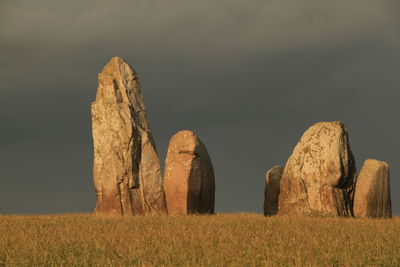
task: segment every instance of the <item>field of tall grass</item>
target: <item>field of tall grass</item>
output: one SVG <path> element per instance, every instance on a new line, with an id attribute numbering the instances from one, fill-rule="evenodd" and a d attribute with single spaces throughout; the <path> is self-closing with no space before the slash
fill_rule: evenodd
<path id="1" fill-rule="evenodd" d="M 90 214 L 77 214 L 26 216 L 6 215 L 0 216 L 0 266 L 294 266 L 400 266 L 400 217 L 389 220 L 331 218 L 299 217 L 266 217 L 256 214 L 239 213 L 202 216 L 141 216 L 126 218 L 101 217 Z"/>

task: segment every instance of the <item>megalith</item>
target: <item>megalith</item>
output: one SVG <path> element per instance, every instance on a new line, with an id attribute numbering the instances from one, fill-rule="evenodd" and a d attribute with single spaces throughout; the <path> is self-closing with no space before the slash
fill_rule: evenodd
<path id="1" fill-rule="evenodd" d="M 279 205 L 278 215 L 282 215 L 286 214 L 305 215 L 334 216 L 353 216 L 352 211 L 356 168 L 353 154 L 350 148 L 347 130 L 341 122 L 323 122 L 317 123 L 311 127 L 305 132 L 296 146 L 285 167 L 282 176 L 280 184 Z"/>
<path id="2" fill-rule="evenodd" d="M 354 202 L 354 213 L 355 217 L 380 218 L 392 218 L 390 189 L 390 174 L 389 165 L 385 162 L 373 159 L 367 159 L 364 163 L 358 176 L 355 189 Z"/>
<path id="3" fill-rule="evenodd" d="M 280 190 L 280 182 L 283 171 L 282 167 L 278 165 L 276 165 L 266 173 L 265 179 L 264 202 L 264 215 L 267 216 L 275 215 L 278 211 L 278 201 Z"/>
<path id="4" fill-rule="evenodd" d="M 210 214 L 214 213 L 215 191 L 215 180 L 213 166 L 206 148 L 197 136 L 192 131 L 184 130 L 175 134 L 170 140 L 166 160 L 164 174 L 164 186 L 166 197 L 168 212 L 170 214 Z"/>
<path id="5" fill-rule="evenodd" d="M 92 123 L 92 133 L 94 145 L 94 164 L 93 171 L 94 185 L 97 197 L 95 213 L 113 215 L 132 215 L 153 213 L 155 214 L 166 213 L 165 195 L 163 190 L 159 159 L 146 115 L 143 99 L 137 74 L 122 58 L 114 57 L 106 65 L 98 76 L 98 87 L 96 99 L 91 105 Z"/>

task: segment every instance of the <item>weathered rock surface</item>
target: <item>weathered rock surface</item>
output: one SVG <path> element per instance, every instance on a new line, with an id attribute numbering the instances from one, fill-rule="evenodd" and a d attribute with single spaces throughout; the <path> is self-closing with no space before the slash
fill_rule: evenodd
<path id="1" fill-rule="evenodd" d="M 350 149 L 347 131 L 341 122 L 320 122 L 309 128 L 303 135 L 300 141 L 296 146 L 286 165 L 281 179 L 279 201 L 279 215 L 286 214 L 332 216 L 352 216 L 352 211 L 355 179 L 354 175 L 356 171 L 354 157 Z"/>
<path id="2" fill-rule="evenodd" d="M 170 139 L 166 160 L 164 178 L 164 187 L 166 195 L 167 205 L 169 214 L 177 214 L 214 213 L 215 189 L 215 181 L 212 163 L 206 148 L 197 136 L 191 131 L 185 130 L 177 133 Z"/>
<path id="3" fill-rule="evenodd" d="M 276 165 L 266 173 L 265 181 L 264 202 L 264 215 L 266 216 L 275 215 L 278 211 L 278 201 L 280 190 L 280 182 L 283 171 L 283 167 Z"/>
<path id="4" fill-rule="evenodd" d="M 92 132 L 94 144 L 94 166 L 93 170 L 94 184 L 97 196 L 97 201 L 95 211 L 97 213 L 113 215 L 129 215 L 153 213 L 166 213 L 165 195 L 163 190 L 159 159 L 145 113 L 145 108 L 137 74 L 123 59 L 115 57 L 106 65 L 98 76 L 98 89 L 96 99 L 91 105 L 92 119 Z"/>
<path id="5" fill-rule="evenodd" d="M 358 176 L 355 189 L 354 202 L 354 215 L 357 217 L 382 218 L 392 218 L 390 188 L 390 176 L 389 165 L 385 162 L 372 159 L 367 159 L 364 164 Z"/>

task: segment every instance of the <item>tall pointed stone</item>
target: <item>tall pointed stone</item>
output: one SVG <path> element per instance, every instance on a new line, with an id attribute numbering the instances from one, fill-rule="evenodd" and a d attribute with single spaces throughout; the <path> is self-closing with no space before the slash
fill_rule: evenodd
<path id="1" fill-rule="evenodd" d="M 390 176 L 389 165 L 385 162 L 372 159 L 367 159 L 364 164 L 358 176 L 355 189 L 354 202 L 354 215 L 357 217 L 380 218 L 392 218 L 390 189 Z"/>
<path id="2" fill-rule="evenodd" d="M 316 215 L 327 216 L 352 216 L 352 211 L 355 179 L 354 175 L 356 171 L 354 157 L 350 149 L 347 131 L 341 122 L 321 122 L 312 126 L 305 132 L 300 141 L 296 146 L 286 165 L 282 176 L 280 185 L 279 206 L 278 214 Z"/>
<path id="3" fill-rule="evenodd" d="M 215 189 L 215 181 L 212 163 L 206 148 L 197 136 L 191 131 L 186 130 L 179 132 L 172 137 L 169 143 L 164 173 L 164 185 L 166 196 L 168 211 L 169 214 L 192 214 L 197 213 L 201 214 L 208 213 L 214 213 Z"/>
<path id="4" fill-rule="evenodd" d="M 278 211 L 278 200 L 280 192 L 280 182 L 283 171 L 282 167 L 278 165 L 276 165 L 266 173 L 265 181 L 264 202 L 264 215 L 267 216 L 275 215 Z"/>
<path id="5" fill-rule="evenodd" d="M 121 58 L 113 57 L 98 76 L 98 89 L 96 99 L 91 105 L 92 121 L 92 132 L 94 144 L 94 166 L 93 170 L 94 184 L 97 196 L 95 213 L 115 215 L 129 215 L 155 213 L 166 213 L 165 195 L 163 191 L 159 160 L 146 115 L 138 77 L 134 70 Z"/>

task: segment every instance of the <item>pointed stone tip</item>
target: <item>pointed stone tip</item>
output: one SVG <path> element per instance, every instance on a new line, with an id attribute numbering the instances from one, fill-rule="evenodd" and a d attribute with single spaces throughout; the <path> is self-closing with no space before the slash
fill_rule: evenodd
<path id="1" fill-rule="evenodd" d="M 98 75 L 98 84 L 99 84 L 97 93 L 96 100 L 101 99 L 107 99 L 116 102 L 130 103 L 131 104 L 136 103 L 140 106 L 139 110 L 144 110 L 144 104 L 139 102 L 143 100 L 139 99 L 134 99 L 128 96 L 134 92 L 138 92 L 140 96 L 139 82 L 137 74 L 133 68 L 123 59 L 119 57 L 114 57 L 106 64 Z"/>
<path id="2" fill-rule="evenodd" d="M 116 56 L 117 57 L 112 57 L 111 60 L 125 60 L 123 58 Z"/>
<path id="3" fill-rule="evenodd" d="M 112 70 L 119 69 L 121 65 L 129 65 L 123 58 L 117 57 L 112 57 L 108 62 L 103 68 L 102 72 L 109 72 L 109 70 Z"/>
<path id="4" fill-rule="evenodd" d="M 110 61 L 108 61 L 114 63 L 119 64 L 126 63 L 126 60 L 122 59 L 124 58 L 118 57 L 112 57 Z"/>

